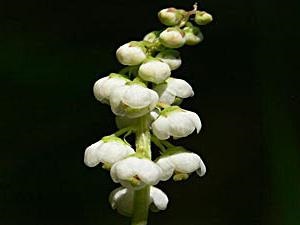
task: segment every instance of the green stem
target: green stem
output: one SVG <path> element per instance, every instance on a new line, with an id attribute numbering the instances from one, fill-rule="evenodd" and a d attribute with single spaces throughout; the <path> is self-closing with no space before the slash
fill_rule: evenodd
<path id="1" fill-rule="evenodd" d="M 150 200 L 150 186 L 147 186 L 143 188 L 134 192 L 133 213 L 132 218 L 131 225 L 145 225 L 147 224 L 149 204 Z M 138 123 L 136 131 L 136 150 L 137 154 L 141 155 L 149 159 L 151 159 L 151 135 L 149 130 L 150 120 L 150 115 L 148 114 L 138 119 Z"/>
<path id="2" fill-rule="evenodd" d="M 125 133 L 133 130 L 133 127 L 129 126 L 130 127 L 126 127 L 119 130 L 113 134 L 113 135 L 118 137 Z"/>
<path id="3" fill-rule="evenodd" d="M 151 140 L 162 152 L 165 152 L 166 150 L 164 146 L 157 137 L 153 136 L 152 135 Z"/>

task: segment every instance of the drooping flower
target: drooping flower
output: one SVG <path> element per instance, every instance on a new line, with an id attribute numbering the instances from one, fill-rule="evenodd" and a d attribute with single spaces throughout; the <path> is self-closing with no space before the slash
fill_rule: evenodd
<path id="1" fill-rule="evenodd" d="M 182 62 L 180 57 L 180 53 L 178 51 L 171 49 L 167 50 L 165 50 L 160 52 L 156 57 L 157 58 L 164 62 L 168 64 L 171 70 L 175 70 L 175 69 L 179 68 Z"/>
<path id="2" fill-rule="evenodd" d="M 158 59 L 150 59 L 142 64 L 139 68 L 138 73 L 139 75 L 143 80 L 152 82 L 158 84 L 158 83 L 162 83 L 165 80 L 171 75 L 171 71 L 169 65 L 166 63 Z"/>
<path id="3" fill-rule="evenodd" d="M 132 66 L 141 64 L 146 58 L 145 48 L 143 47 L 141 43 L 134 41 L 127 43 L 119 47 L 116 52 L 116 56 L 118 60 L 121 64 L 126 65 Z"/>
<path id="4" fill-rule="evenodd" d="M 161 10 L 158 14 L 159 19 L 164 25 L 171 26 L 175 26 L 179 24 L 183 18 L 183 16 L 182 11 L 178 10 L 177 9 L 172 7 L 173 8 L 168 8 Z"/>
<path id="5" fill-rule="evenodd" d="M 125 116 L 129 118 L 135 118 L 144 115 L 154 109 L 158 101 L 158 96 L 156 92 L 148 88 L 141 84 L 132 82 L 134 83 L 127 84 L 116 89 L 112 91 L 110 99 L 110 103 L 113 113 L 119 116 Z"/>
<path id="6" fill-rule="evenodd" d="M 206 168 L 202 160 L 199 155 L 196 154 L 185 150 L 181 147 L 175 147 L 167 150 L 165 155 L 163 155 L 158 159 L 156 163 L 159 165 L 162 170 L 162 175 L 161 180 L 165 181 L 169 179 L 174 173 L 174 175 L 173 179 L 177 181 L 187 179 L 189 174 L 195 172 L 200 176 L 203 176 L 206 172 Z"/>
<path id="7" fill-rule="evenodd" d="M 163 110 L 160 115 L 152 124 L 152 130 L 155 136 L 161 140 L 166 140 L 172 136 L 175 138 L 179 138 L 188 136 L 196 130 L 198 134 L 201 128 L 201 122 L 199 117 L 196 113 L 186 110 L 184 110 L 177 106 L 172 106 Z"/>
<path id="8" fill-rule="evenodd" d="M 185 81 L 181 79 L 172 78 L 170 77 L 164 83 L 156 85 L 153 89 L 154 90 L 158 93 L 159 97 L 159 102 L 171 105 L 174 101 L 175 101 L 176 97 L 183 98 L 185 98 L 193 96 L 194 94 L 192 87 Z"/>
<path id="9" fill-rule="evenodd" d="M 133 211 L 134 189 L 130 188 L 122 187 L 120 187 L 111 192 L 111 193 L 109 197 L 109 201 L 111 205 L 112 208 L 117 210 L 120 214 L 127 216 L 131 216 Z M 150 189 L 150 198 L 149 205 L 151 210 L 154 211 L 165 210 L 167 207 L 168 202 L 168 198 L 166 194 L 158 188 L 151 186 Z"/>
<path id="10" fill-rule="evenodd" d="M 161 42 L 165 47 L 172 48 L 177 48 L 182 47 L 185 43 L 185 34 L 181 29 L 173 27 L 169 27 L 161 33 L 159 37 Z"/>
<path id="11" fill-rule="evenodd" d="M 142 188 L 146 185 L 156 185 L 159 181 L 161 177 L 162 171 L 158 165 L 152 161 L 148 159 L 132 156 L 117 162 L 111 167 L 110 173 L 112 180 L 117 183 L 121 183 L 124 186 L 130 188 L 138 189 Z"/>
<path id="12" fill-rule="evenodd" d="M 125 83 L 131 81 L 121 74 L 111 73 L 110 75 L 102 78 L 95 82 L 93 89 L 94 95 L 96 99 L 103 103 L 109 104 L 109 100 L 112 90 L 114 90 L 121 86 L 127 84 Z"/>
<path id="13" fill-rule="evenodd" d="M 99 141 L 86 148 L 84 156 L 84 162 L 87 166 L 92 167 L 94 167 L 100 163 L 102 163 L 108 168 L 115 163 L 125 158 L 130 155 L 135 153 L 134 149 L 133 149 L 121 139 L 117 137 L 111 136 L 107 136 L 105 137 L 104 137 Z"/>

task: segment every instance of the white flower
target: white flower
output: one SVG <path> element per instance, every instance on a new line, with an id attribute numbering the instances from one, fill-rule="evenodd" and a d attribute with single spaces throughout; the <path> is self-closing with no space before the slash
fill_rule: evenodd
<path id="1" fill-rule="evenodd" d="M 146 59 L 146 55 L 145 51 L 143 47 L 140 43 L 133 41 L 132 42 L 125 44 L 119 47 L 116 52 L 116 56 L 119 62 L 124 65 L 131 65 L 131 66 L 140 64 L 141 63 Z"/>
<path id="2" fill-rule="evenodd" d="M 186 42 L 184 43 L 187 45 L 195 45 L 199 43 L 204 39 L 203 35 L 198 27 L 192 26 L 194 27 L 185 27 L 183 30 L 185 33 Z"/>
<path id="3" fill-rule="evenodd" d="M 118 161 L 123 159 L 130 155 L 135 153 L 134 149 L 133 149 L 121 139 L 117 137 L 109 136 L 103 138 L 99 141 L 86 148 L 84 156 L 84 162 L 87 166 L 92 167 L 93 167 L 99 164 L 100 162 L 104 164 L 109 167 Z"/>
<path id="4" fill-rule="evenodd" d="M 164 62 L 168 64 L 171 70 L 175 70 L 175 69 L 179 68 L 182 62 L 180 57 L 180 53 L 178 51 L 169 49 L 171 50 L 166 50 L 159 53 L 156 57 L 157 58 Z"/>
<path id="5" fill-rule="evenodd" d="M 120 161 L 119 161 L 113 165 L 110 171 L 110 174 L 114 182 L 119 183 L 126 187 L 133 187 L 138 190 L 146 185 L 154 185 L 158 183 L 161 177 L 162 172 L 159 166 L 155 163 L 148 159 L 133 157 L 129 157 Z"/>
<path id="6" fill-rule="evenodd" d="M 119 87 L 124 85 L 130 80 L 123 76 L 119 74 L 118 74 L 113 73 L 108 76 L 102 78 L 95 82 L 93 89 L 94 95 L 96 99 L 103 103 L 109 104 L 109 100 L 111 92 Z"/>
<path id="7" fill-rule="evenodd" d="M 158 83 L 162 83 L 165 80 L 171 75 L 171 71 L 169 66 L 168 64 L 157 59 L 152 59 L 142 64 L 139 68 L 138 75 L 144 80 L 152 82 L 158 84 Z"/>
<path id="8" fill-rule="evenodd" d="M 160 34 L 160 40 L 162 44 L 166 47 L 171 48 L 178 48 L 184 45 L 185 41 L 185 33 L 181 30 L 179 28 L 169 27 Z"/>
<path id="9" fill-rule="evenodd" d="M 122 86 L 117 89 L 113 90 L 110 97 L 110 103 L 113 113 L 119 116 L 125 116 L 129 118 L 135 118 L 144 115 L 154 109 L 158 101 L 158 96 L 156 92 L 139 84 L 133 83 Z"/>
<path id="10" fill-rule="evenodd" d="M 169 26 L 173 26 L 178 25 L 183 18 L 183 16 L 180 12 L 180 11 L 175 8 L 168 8 L 161 10 L 158 14 L 159 20 L 165 25 Z"/>
<path id="11" fill-rule="evenodd" d="M 161 140 L 168 139 L 171 135 L 175 138 L 185 137 L 189 135 L 196 129 L 198 134 L 201 128 L 201 122 L 199 117 L 196 113 L 182 109 L 177 106 L 172 106 L 163 110 L 160 115 L 152 124 L 152 129 L 155 136 Z"/>
<path id="12" fill-rule="evenodd" d="M 154 87 L 153 90 L 157 92 L 159 96 L 159 102 L 171 105 L 174 102 L 176 97 L 185 98 L 193 96 L 194 94 L 192 87 L 185 81 L 181 79 L 171 78 L 171 77 L 167 79 L 165 83 L 159 84 Z"/>
<path id="13" fill-rule="evenodd" d="M 164 180 L 168 180 L 175 172 L 174 179 L 175 180 L 187 179 L 188 175 L 189 174 L 195 171 L 199 176 L 203 176 L 206 172 L 206 168 L 204 164 L 199 155 L 196 154 L 191 152 L 178 152 L 180 153 L 175 153 L 164 157 L 164 156 L 159 158 L 156 163 L 159 165 L 163 172 L 163 174 L 161 180 L 166 181 Z"/>
<path id="14" fill-rule="evenodd" d="M 109 197 L 109 201 L 113 209 L 117 209 L 117 211 L 121 214 L 126 216 L 130 216 L 132 215 L 133 207 L 134 189 L 130 188 L 122 187 L 120 187 L 111 192 L 111 193 Z M 168 198 L 166 194 L 158 188 L 151 186 L 150 189 L 150 208 L 152 211 L 165 210 L 167 207 L 168 202 Z"/>

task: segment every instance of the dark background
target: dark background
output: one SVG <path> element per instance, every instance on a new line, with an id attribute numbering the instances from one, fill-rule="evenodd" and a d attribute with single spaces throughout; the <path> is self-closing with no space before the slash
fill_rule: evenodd
<path id="1" fill-rule="evenodd" d="M 112 182 L 108 173 L 98 168 L 87 168 L 83 163 L 84 149 L 102 137 L 115 131 L 114 118 L 108 106 L 100 104 L 93 98 L 92 85 L 98 79 L 122 68 L 115 58 L 115 51 L 120 45 L 132 40 L 139 40 L 148 32 L 162 27 L 156 16 L 157 12 L 164 7 L 172 6 L 190 9 L 195 1 L 124 1 L 120 0 L 100 1 L 30 1 L 1 1 L 0 40 L 1 96 L 0 218 L 0 225 L 102 225 L 129 224 L 129 220 L 110 209 L 107 199 L 109 194 L 117 185 Z M 208 169 L 206 176 L 200 179 L 194 175 L 183 183 L 161 182 L 158 186 L 168 194 L 170 200 L 168 210 L 150 215 L 149 224 L 198 225 L 300 225 L 299 128 L 300 103 L 298 69 L 299 54 L 295 44 L 300 38 L 298 29 L 299 13 L 294 2 L 255 1 L 235 0 L 231 1 L 203 0 L 199 6 L 214 15 L 214 22 L 203 29 L 205 41 L 196 47 L 183 47 L 182 52 L 183 66 L 172 74 L 190 82 L 196 93 L 195 97 L 184 101 L 183 107 L 199 113 L 203 123 L 202 132 L 174 142 L 202 155 Z"/>

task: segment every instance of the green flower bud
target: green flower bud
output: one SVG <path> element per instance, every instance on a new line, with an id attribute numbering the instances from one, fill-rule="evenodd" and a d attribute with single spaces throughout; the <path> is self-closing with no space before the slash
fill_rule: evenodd
<path id="1" fill-rule="evenodd" d="M 213 18 L 212 15 L 204 11 L 197 11 L 195 17 L 195 22 L 199 25 L 205 25 L 211 22 L 212 22 Z"/>
<path id="2" fill-rule="evenodd" d="M 162 10 L 158 13 L 158 17 L 161 23 L 168 26 L 175 26 L 179 24 L 183 18 L 183 13 L 175 8 L 167 8 Z"/>
<path id="3" fill-rule="evenodd" d="M 185 33 L 186 42 L 184 43 L 187 45 L 195 45 L 201 42 L 203 39 L 204 38 L 203 35 L 198 27 L 192 26 L 188 26 L 183 29 L 183 30 Z"/>
<path id="4" fill-rule="evenodd" d="M 145 41 L 151 42 L 152 43 L 156 40 L 158 39 L 159 35 L 160 32 L 158 31 L 153 31 L 149 33 L 142 39 Z"/>
<path id="5" fill-rule="evenodd" d="M 161 42 L 165 47 L 172 48 L 178 48 L 183 46 L 185 42 L 185 34 L 181 29 L 173 27 L 169 27 L 171 28 L 168 28 L 161 33 L 159 37 Z"/>

